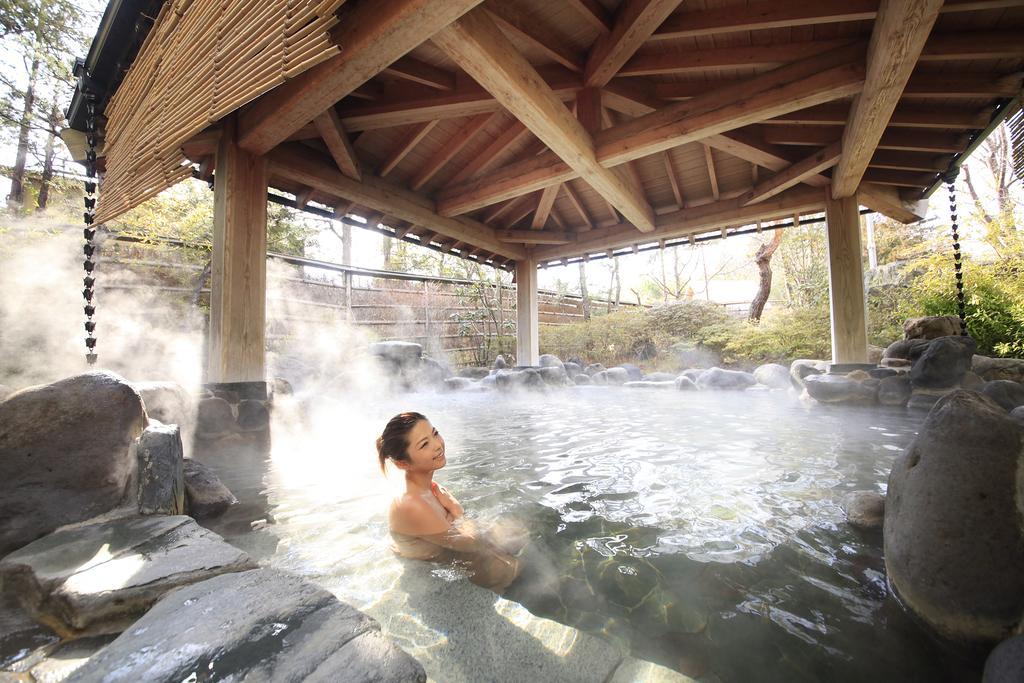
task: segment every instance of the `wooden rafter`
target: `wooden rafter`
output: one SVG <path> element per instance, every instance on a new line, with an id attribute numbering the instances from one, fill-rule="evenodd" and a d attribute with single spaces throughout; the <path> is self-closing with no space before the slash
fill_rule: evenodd
<path id="1" fill-rule="evenodd" d="M 941 153 L 948 152 L 952 153 L 963 149 L 969 141 L 969 133 L 958 134 L 940 133 L 895 127 L 889 127 L 882 134 L 876 148 L 885 149 L 933 152 Z M 765 141 L 772 144 L 793 145 L 826 146 L 842 138 L 844 127 L 835 126 L 813 126 L 776 125 L 763 127 L 761 131 Z"/>
<path id="2" fill-rule="evenodd" d="M 680 0 L 626 0 L 619 9 L 610 32 L 599 37 L 589 54 L 584 75 L 584 85 L 600 87 L 609 82 L 637 50 L 654 32 L 679 4 Z"/>
<path id="3" fill-rule="evenodd" d="M 384 177 L 389 174 L 436 125 L 438 121 L 431 121 L 415 125 L 402 140 L 383 164 L 378 172 L 379 176 Z"/>
<path id="4" fill-rule="evenodd" d="M 759 204 L 750 206 L 742 206 L 739 198 L 724 199 L 697 207 L 684 209 L 659 216 L 657 230 L 642 237 L 647 241 L 665 240 L 763 219 L 788 217 L 795 211 L 809 213 L 822 209 L 826 194 L 821 188 L 801 187 L 791 189 Z M 592 254 L 630 246 L 636 243 L 637 234 L 624 226 L 617 225 L 578 234 L 575 242 L 568 245 L 554 245 L 537 248 L 534 253 L 537 259 L 546 261 L 588 253 Z"/>
<path id="5" fill-rule="evenodd" d="M 990 113 L 976 109 L 959 109 L 941 108 L 906 105 L 898 105 L 890 118 L 889 124 L 903 127 L 975 130 L 984 128 L 989 123 Z M 850 107 L 844 103 L 830 103 L 790 113 L 764 121 L 765 124 L 836 125 L 845 125 L 850 113 Z"/>
<path id="6" fill-rule="evenodd" d="M 296 143 L 289 143 L 273 150 L 268 156 L 271 176 L 280 178 L 309 187 L 328 195 L 346 199 L 404 221 L 436 231 L 441 234 L 517 259 L 525 257 L 523 251 L 496 239 L 491 228 L 467 218 L 449 218 L 438 215 L 432 201 L 381 179 L 364 173 L 362 182 L 356 181 L 338 171 L 330 159 Z"/>
<path id="7" fill-rule="evenodd" d="M 575 10 L 581 18 L 601 33 L 610 33 L 612 26 L 612 21 L 606 9 L 596 0 L 567 0 L 567 4 Z"/>
<path id="8" fill-rule="evenodd" d="M 339 169 L 346 175 L 356 180 L 361 180 L 360 164 L 346 132 L 335 110 L 332 106 L 314 119 L 315 126 Z"/>
<path id="9" fill-rule="evenodd" d="M 416 173 L 410 182 L 410 188 L 417 191 L 424 185 L 473 139 L 477 133 L 489 124 L 493 120 L 502 116 L 499 112 L 492 114 L 481 114 L 474 117 L 449 138 Z"/>
<path id="10" fill-rule="evenodd" d="M 869 45 L 867 60 L 867 73 L 863 91 L 854 97 L 842 140 L 842 156 L 833 174 L 833 198 L 837 199 L 853 196 L 874 152 L 882 137 L 937 18 L 943 0 L 882 0 Z M 1021 37 L 1017 34 L 1016 41 L 1020 50 Z"/>
<path id="11" fill-rule="evenodd" d="M 576 240 L 576 236 L 572 233 L 562 231 L 540 230 L 504 230 L 496 232 L 497 238 L 504 242 L 508 242 L 526 244 L 544 244 L 553 245 L 568 244 Z"/>
<path id="12" fill-rule="evenodd" d="M 395 61 L 386 68 L 384 72 L 404 79 L 408 81 L 421 84 L 437 90 L 446 91 L 454 90 L 456 82 L 455 74 L 408 56 L 405 56 Z"/>
<path id="13" fill-rule="evenodd" d="M 545 188 L 542 192 L 531 223 L 531 229 L 536 230 L 542 229 L 545 225 L 551 212 L 556 198 L 561 185 L 558 184 Z"/>
<path id="14" fill-rule="evenodd" d="M 923 219 L 927 212 L 927 201 L 923 200 L 909 201 L 903 198 L 895 188 L 866 182 L 862 182 L 858 190 L 858 202 L 871 209 L 877 211 L 904 223 L 911 223 Z"/>
<path id="15" fill-rule="evenodd" d="M 338 55 L 308 70 L 263 96 L 240 118 L 240 145 L 251 153 L 264 154 L 354 90 L 421 43 L 425 37 L 446 26 L 463 14 L 479 4 L 481 0 L 383 0 L 357 4 L 338 26 L 332 38 L 345 48 Z"/>
<path id="16" fill-rule="evenodd" d="M 841 146 L 838 142 L 807 157 L 778 172 L 773 176 L 759 183 L 740 199 L 744 206 L 761 202 L 786 190 L 802 182 L 808 177 L 819 174 L 838 163 L 841 151 Z"/>
<path id="17" fill-rule="evenodd" d="M 901 170 L 881 169 L 868 168 L 862 176 L 863 181 L 881 185 L 888 185 L 909 188 L 919 188 L 926 187 L 935 181 L 937 177 L 937 172 L 928 172 Z"/>
<path id="18" fill-rule="evenodd" d="M 712 196 L 715 200 L 719 200 L 720 194 L 715 165 L 712 150 L 708 145 L 702 145 Z"/>
<path id="19" fill-rule="evenodd" d="M 465 181 L 483 173 L 494 165 L 501 156 L 511 147 L 527 136 L 529 132 L 525 126 L 519 121 L 513 121 L 479 153 L 475 155 L 466 165 L 455 174 L 449 182 L 450 185 Z"/>
<path id="20" fill-rule="evenodd" d="M 468 13 L 435 36 L 433 41 L 479 83 L 487 89 L 540 139 L 618 209 L 642 232 L 654 229 L 653 210 L 642 197 L 638 197 L 624 184 L 619 176 L 601 165 L 595 157 L 593 140 L 549 88 L 545 85 L 531 65 L 521 56 L 484 11 L 474 11 Z"/>
<path id="21" fill-rule="evenodd" d="M 878 150 L 872 156 L 869 167 L 876 168 L 885 168 L 898 170 L 945 171 L 949 166 L 951 155 L 947 154 L 938 154 L 927 152 L 916 152 L 897 150 Z"/>
<path id="22" fill-rule="evenodd" d="M 768 0 L 745 5 L 735 5 L 704 10 L 680 12 L 670 16 L 652 36 L 650 40 L 661 40 L 677 38 L 705 36 L 742 31 L 760 30 L 875 19 L 879 5 L 879 0 L 818 0 L 814 2 L 803 0 Z M 946 0 L 941 12 L 958 12 L 1024 6 L 1024 0 Z"/>
<path id="23" fill-rule="evenodd" d="M 517 224 L 527 216 L 535 212 L 539 203 L 541 196 L 541 192 L 537 192 L 529 195 L 525 195 L 513 201 L 513 204 L 508 214 L 506 225 L 512 226 Z"/>
<path id="24" fill-rule="evenodd" d="M 587 230 L 592 229 L 594 222 L 584 206 L 580 198 L 569 181 L 560 186 L 564 189 L 566 195 L 578 216 L 582 219 L 584 225 Z"/>
<path id="25" fill-rule="evenodd" d="M 676 204 L 677 209 L 681 209 L 685 207 L 685 203 L 678 178 L 672 162 L 671 157 L 668 151 L 662 151 L 662 157 L 663 163 L 672 189 Z"/>
<path id="26" fill-rule="evenodd" d="M 517 36 L 557 63 L 575 72 L 582 72 L 584 57 L 567 46 L 565 40 L 549 27 L 519 10 L 506 0 L 486 0 L 485 7 L 497 24 L 504 30 Z"/>

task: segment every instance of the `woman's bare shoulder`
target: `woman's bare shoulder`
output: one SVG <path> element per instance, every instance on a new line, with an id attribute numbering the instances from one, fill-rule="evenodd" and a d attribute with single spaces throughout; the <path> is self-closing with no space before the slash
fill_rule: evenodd
<path id="1" fill-rule="evenodd" d="M 445 532 L 451 526 L 446 519 L 439 517 L 426 500 L 419 496 L 404 494 L 393 499 L 389 512 L 389 525 L 391 530 L 403 534 L 417 536 L 436 534 Z"/>

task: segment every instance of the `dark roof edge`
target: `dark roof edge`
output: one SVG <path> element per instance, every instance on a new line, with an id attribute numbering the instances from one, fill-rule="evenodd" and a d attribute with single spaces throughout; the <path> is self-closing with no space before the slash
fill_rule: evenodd
<path id="1" fill-rule="evenodd" d="M 161 7 L 163 0 L 110 0 L 106 8 L 86 58 L 75 58 L 74 73 L 77 81 L 70 105 L 66 113 L 69 127 L 84 133 L 86 126 L 86 92 L 93 94 L 97 102 L 97 113 L 102 113 L 136 56 Z"/>

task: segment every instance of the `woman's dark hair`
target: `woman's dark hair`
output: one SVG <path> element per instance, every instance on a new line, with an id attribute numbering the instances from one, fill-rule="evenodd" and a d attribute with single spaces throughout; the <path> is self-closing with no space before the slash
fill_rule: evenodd
<path id="1" fill-rule="evenodd" d="M 390 419 L 381 435 L 376 442 L 379 461 L 382 472 L 385 472 L 386 459 L 405 462 L 410 460 L 408 453 L 408 436 L 413 427 L 421 420 L 426 420 L 425 416 L 417 412 L 403 412 Z"/>

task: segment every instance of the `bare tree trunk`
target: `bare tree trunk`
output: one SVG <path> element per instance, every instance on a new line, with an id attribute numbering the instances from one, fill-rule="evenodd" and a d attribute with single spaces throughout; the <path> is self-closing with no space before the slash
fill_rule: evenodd
<path id="1" fill-rule="evenodd" d="M 663 303 L 667 304 L 669 291 L 668 293 L 665 259 L 664 247 L 659 249 L 659 254 L 661 270 L 661 282 L 665 284 L 662 288 L 663 299 Z"/>
<path id="2" fill-rule="evenodd" d="M 35 88 L 40 62 L 38 54 L 33 57 L 28 82 L 25 94 L 22 117 L 20 121 L 16 157 L 11 178 L 11 188 L 8 200 L 8 206 L 11 211 L 18 211 L 24 205 L 25 197 L 25 186 L 24 182 L 28 151 L 30 130 L 35 104 Z"/>
<path id="3" fill-rule="evenodd" d="M 53 164 L 55 153 L 55 141 L 57 126 L 59 122 L 59 108 L 55 102 L 51 108 L 48 121 L 49 127 L 44 152 L 44 164 L 37 201 L 37 212 L 46 212 L 49 192 L 53 175 Z"/>
<path id="4" fill-rule="evenodd" d="M 979 197 L 974 187 L 971 177 L 969 168 L 965 165 L 963 167 L 965 183 L 971 196 L 977 212 L 980 217 L 987 223 L 991 223 L 992 217 L 988 214 Z"/>
<path id="5" fill-rule="evenodd" d="M 200 301 L 202 290 L 206 281 L 209 277 L 212 269 L 212 259 L 207 261 L 201 273 L 194 286 L 190 304 L 194 307 L 198 307 Z"/>
<path id="6" fill-rule="evenodd" d="M 614 302 L 616 310 L 621 306 L 621 278 L 620 267 L 617 256 L 615 257 L 614 262 L 615 295 Z"/>
<path id="7" fill-rule="evenodd" d="M 579 263 L 579 273 L 582 311 L 583 317 L 585 321 L 589 321 L 591 317 L 590 304 L 587 287 L 587 282 L 585 268 L 585 263 L 582 259 Z"/>
<path id="8" fill-rule="evenodd" d="M 772 273 L 770 262 L 773 255 L 781 242 L 782 230 L 775 230 L 770 241 L 760 246 L 754 258 L 759 270 L 759 286 L 758 291 L 751 305 L 749 315 L 750 320 L 756 322 L 760 320 L 771 291 Z"/>
<path id="9" fill-rule="evenodd" d="M 391 257 L 393 242 L 392 238 L 385 236 L 382 239 L 382 252 L 384 265 L 383 266 L 384 270 L 389 270 L 391 267 Z"/>

